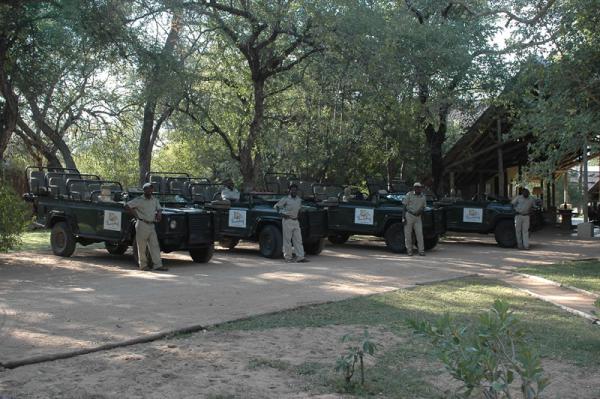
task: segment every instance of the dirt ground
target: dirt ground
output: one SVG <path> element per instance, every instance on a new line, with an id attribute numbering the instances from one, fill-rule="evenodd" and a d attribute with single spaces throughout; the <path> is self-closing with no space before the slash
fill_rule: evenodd
<path id="1" fill-rule="evenodd" d="M 356 241 L 340 246 L 328 246 L 321 256 L 311 258 L 311 263 L 301 265 L 260 258 L 253 243 L 231 251 L 218 251 L 212 261 L 205 265 L 192 264 L 185 253 L 166 254 L 165 262 L 172 270 L 162 273 L 140 272 L 133 267 L 130 256 L 114 257 L 99 249 L 79 249 L 71 259 L 58 258 L 47 252 L 23 252 L 0 256 L 0 363 L 91 347 L 192 325 L 206 326 L 243 317 L 306 305 L 385 291 L 477 273 L 488 273 L 522 264 L 548 264 L 563 260 L 599 257 L 598 241 L 579 241 L 555 231 L 534 234 L 532 251 L 520 252 L 498 248 L 491 237 L 479 236 L 447 239 L 425 257 L 408 257 L 387 252 L 380 241 Z M 207 333 L 176 340 L 163 340 L 0 372 L 0 397 L 27 398 L 205 397 L 296 398 L 318 396 L 302 376 L 276 367 L 252 367 L 259 359 L 284 359 L 286 364 L 297 365 L 312 361 L 332 364 L 336 360 L 330 348 L 339 348 L 339 337 L 347 332 L 331 327 L 319 329 L 281 329 L 264 333 Z M 566 365 L 549 365 L 557 374 L 547 397 L 600 397 L 600 392 L 589 386 L 590 376 L 580 375 Z M 398 337 L 387 337 L 384 332 L 376 332 L 392 342 Z"/>
<path id="2" fill-rule="evenodd" d="M 201 332 L 186 337 L 137 345 L 39 365 L 27 366 L 0 374 L 0 393 L 9 398 L 62 398 L 66 399 L 155 398 L 343 398 L 352 395 L 324 394 L 315 389 L 312 379 L 342 380 L 334 371 L 335 358 L 344 350 L 339 338 L 347 333 L 361 334 L 361 326 L 332 326 L 322 328 L 282 328 L 258 332 Z M 545 391 L 546 398 L 598 398 L 600 377 L 591 373 L 581 373 L 581 369 L 561 363 L 546 361 L 543 366 L 552 383 Z M 402 343 L 403 338 L 386 331 L 370 329 L 371 340 L 381 344 L 378 353 L 384 353 L 387 346 Z M 457 385 L 448 373 L 442 372 L 428 382 L 439 390 L 440 396 Z M 441 369 L 443 365 L 419 363 L 411 366 L 418 368 L 424 367 Z M 367 373 L 374 360 L 367 358 L 366 367 Z"/>

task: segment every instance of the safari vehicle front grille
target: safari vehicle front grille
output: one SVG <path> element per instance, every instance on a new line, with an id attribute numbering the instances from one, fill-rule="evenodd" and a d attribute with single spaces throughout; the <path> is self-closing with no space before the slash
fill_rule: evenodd
<path id="1" fill-rule="evenodd" d="M 191 214 L 188 216 L 189 224 L 188 222 L 189 230 L 189 244 L 202 244 L 211 242 L 213 234 L 212 223 L 210 214 Z"/>

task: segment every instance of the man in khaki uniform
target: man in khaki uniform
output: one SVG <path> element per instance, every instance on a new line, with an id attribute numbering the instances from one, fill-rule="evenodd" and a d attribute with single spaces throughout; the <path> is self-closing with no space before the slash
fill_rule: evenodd
<path id="1" fill-rule="evenodd" d="M 225 187 L 222 189 L 221 194 L 221 199 L 224 200 L 235 201 L 239 201 L 240 197 L 240 193 L 236 188 L 235 190 L 234 184 L 232 179 L 228 178 L 223 183 Z"/>
<path id="2" fill-rule="evenodd" d="M 512 204 L 516 212 L 515 219 L 515 228 L 517 243 L 519 249 L 529 250 L 529 238 L 530 214 L 535 203 L 535 200 L 531 197 L 528 189 L 524 188 L 520 194 L 512 200 Z"/>
<path id="3" fill-rule="evenodd" d="M 426 205 L 426 197 L 422 192 L 422 185 L 416 181 L 413 186 L 414 191 L 408 193 L 404 198 L 402 202 L 405 207 L 405 217 L 406 221 L 404 226 L 405 242 L 408 256 L 412 256 L 413 245 L 412 234 L 414 230 L 416 236 L 419 255 L 425 256 L 422 222 L 422 217 L 421 217 Z"/>
<path id="4" fill-rule="evenodd" d="M 309 262 L 304 256 L 305 256 L 302 240 L 300 225 L 298 219 L 298 214 L 302 205 L 301 200 L 297 195 L 298 186 L 292 183 L 289 187 L 289 195 L 283 198 L 276 203 L 274 208 L 278 210 L 282 217 L 283 248 L 284 258 L 286 262 L 293 262 L 292 249 L 292 245 L 296 256 L 296 262 L 302 263 Z"/>
<path id="5" fill-rule="evenodd" d="M 140 270 L 150 270 L 147 259 L 146 250 L 148 248 L 151 258 L 155 270 L 168 270 L 168 268 L 162 265 L 160 253 L 160 248 L 155 229 L 155 223 L 160 222 L 162 210 L 158 199 L 153 196 L 153 187 L 151 183 L 144 183 L 143 188 L 144 194 L 128 202 L 125 206 L 125 210 L 134 215 L 137 219 L 135 227 L 136 229 L 136 243 L 138 252 L 139 266 Z"/>

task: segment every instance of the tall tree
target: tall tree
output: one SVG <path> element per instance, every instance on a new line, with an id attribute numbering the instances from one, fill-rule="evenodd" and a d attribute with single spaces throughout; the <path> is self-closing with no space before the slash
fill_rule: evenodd
<path id="1" fill-rule="evenodd" d="M 278 80 L 280 76 L 294 70 L 308 58 L 322 49 L 317 40 L 318 30 L 313 9 L 308 1 L 293 0 L 254 2 L 238 0 L 225 2 L 213 1 L 201 1 L 197 3 L 202 14 L 206 15 L 222 36 L 221 41 L 235 49 L 239 53 L 231 54 L 230 63 L 221 58 L 223 54 L 228 55 L 227 51 L 223 52 L 220 59 L 226 69 L 235 68 L 234 72 L 240 79 L 235 83 L 227 73 L 213 74 L 207 73 L 199 80 L 217 82 L 239 93 L 236 108 L 243 110 L 247 117 L 247 125 L 231 129 L 219 122 L 213 111 L 227 112 L 227 110 L 213 110 L 206 102 L 202 103 L 200 97 L 206 98 L 205 93 L 193 93 L 185 111 L 194 117 L 203 131 L 220 134 L 232 157 L 237 161 L 246 187 L 251 188 L 260 183 L 261 167 L 261 155 L 257 148 L 264 132 L 266 105 L 268 100 L 290 87 Z M 204 90 L 201 86 L 196 90 Z M 219 96 L 218 92 L 212 95 Z"/>
<path id="2" fill-rule="evenodd" d="M 497 93 L 503 81 L 499 68 L 503 65 L 500 55 L 526 47 L 538 42 L 537 38 L 516 43 L 502 50 L 492 42 L 500 27 L 500 22 L 530 25 L 541 24 L 556 0 L 548 0 L 533 8 L 528 1 L 500 2 L 405 0 L 401 1 L 397 19 L 408 28 L 399 39 L 405 48 L 411 49 L 408 61 L 413 67 L 413 76 L 416 92 L 421 108 L 419 121 L 428 145 L 431 159 L 431 173 L 433 180 L 432 190 L 439 194 L 441 190 L 443 166 L 443 146 L 448 132 L 448 118 L 453 106 L 460 100 L 482 97 L 488 91 L 487 95 Z M 517 10 L 524 10 L 521 16 Z"/>

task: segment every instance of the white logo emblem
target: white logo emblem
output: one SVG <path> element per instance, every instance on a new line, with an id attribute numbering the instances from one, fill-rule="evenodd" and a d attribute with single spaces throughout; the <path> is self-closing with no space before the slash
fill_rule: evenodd
<path id="1" fill-rule="evenodd" d="M 355 211 L 355 218 L 354 223 L 356 224 L 373 225 L 374 223 L 374 209 L 372 208 L 356 208 Z"/>
<path id="2" fill-rule="evenodd" d="M 483 209 L 481 208 L 464 208 L 463 213 L 463 222 L 470 223 L 482 223 L 483 221 Z"/>
<path id="3" fill-rule="evenodd" d="M 116 211 L 104 210 L 104 222 L 103 226 L 104 230 L 121 231 L 121 221 L 122 215 L 120 211 Z"/>
<path id="4" fill-rule="evenodd" d="M 246 211 L 245 209 L 241 209 L 231 208 L 229 211 L 229 227 L 244 228 L 246 228 Z"/>

